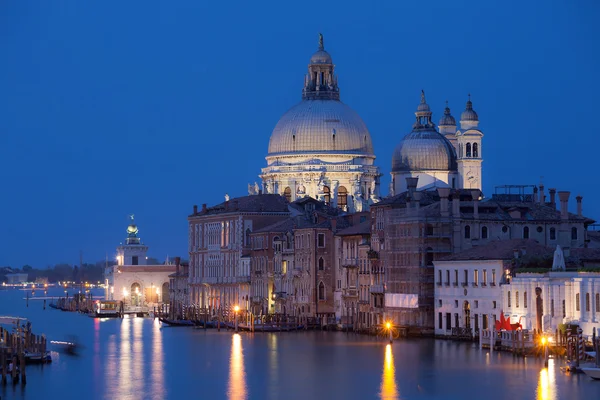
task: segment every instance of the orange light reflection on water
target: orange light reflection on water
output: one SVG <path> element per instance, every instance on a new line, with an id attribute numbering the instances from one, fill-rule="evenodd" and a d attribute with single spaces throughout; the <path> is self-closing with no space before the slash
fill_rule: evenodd
<path id="1" fill-rule="evenodd" d="M 556 391 L 555 372 L 555 363 L 553 359 L 549 360 L 548 368 L 544 368 L 540 370 L 537 391 L 537 400 L 553 400 L 557 399 Z"/>
<path id="2" fill-rule="evenodd" d="M 232 337 L 232 343 L 230 359 L 229 378 L 228 389 L 227 394 L 229 399 L 245 399 L 248 397 L 245 372 L 244 367 L 243 349 L 242 345 L 241 336 L 235 333 Z"/>
<path id="3" fill-rule="evenodd" d="M 398 399 L 399 397 L 398 391 L 395 379 L 395 369 L 393 353 L 391 344 L 387 344 L 386 346 L 384 364 L 383 368 L 381 385 L 380 392 L 380 399 Z"/>

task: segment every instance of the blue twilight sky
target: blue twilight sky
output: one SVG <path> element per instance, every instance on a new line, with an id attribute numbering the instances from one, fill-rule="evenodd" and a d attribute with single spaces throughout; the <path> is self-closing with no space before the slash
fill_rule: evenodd
<path id="1" fill-rule="evenodd" d="M 497 184 L 538 184 L 542 175 L 546 186 L 572 191 L 571 210 L 575 208 L 574 195 L 583 194 L 584 214 L 600 220 L 600 187 L 596 178 L 600 81 L 599 3 L 592 0 L 531 2 L 525 1 L 331 1 L 325 2 L 251 1 L 39 1 L 5 0 L 0 3 L 0 215 L 0 265 L 44 267 L 59 262 L 78 263 L 81 250 L 85 261 L 94 262 L 115 255 L 115 246 L 124 239 L 128 213 L 134 213 L 152 257 L 187 256 L 187 217 L 195 204 L 222 202 L 226 192 L 232 196 L 247 195 L 247 183 L 256 181 L 265 160 L 270 133 L 281 115 L 299 100 L 309 57 L 317 48 L 318 32 L 322 32 L 338 73 L 342 99 L 359 113 L 370 129 L 382 174 L 382 192 L 387 195 L 392 149 L 411 128 L 422 88 L 438 122 L 447 98 L 457 120 L 470 93 L 484 133 L 484 192 L 490 195 Z"/>

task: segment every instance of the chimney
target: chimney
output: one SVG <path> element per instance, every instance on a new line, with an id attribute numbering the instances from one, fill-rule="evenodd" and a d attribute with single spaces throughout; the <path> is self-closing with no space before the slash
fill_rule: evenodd
<path id="1" fill-rule="evenodd" d="M 542 184 L 540 184 L 540 191 L 539 200 L 541 204 L 545 204 L 545 198 L 544 185 Z"/>
<path id="2" fill-rule="evenodd" d="M 415 201 L 415 206 L 414 204 L 415 210 L 418 210 L 420 207 L 420 200 L 422 196 L 422 193 L 417 191 L 416 190 L 413 194 L 413 198 Z"/>
<path id="3" fill-rule="evenodd" d="M 199 206 L 195 205 L 193 207 L 193 214 L 196 215 L 198 211 L 198 207 Z"/>
<path id="4" fill-rule="evenodd" d="M 550 206 L 554 208 L 556 208 L 556 201 L 555 197 L 556 193 L 556 189 L 552 188 L 550 190 L 549 188 L 550 198 Z"/>
<path id="5" fill-rule="evenodd" d="M 481 192 L 479 189 L 473 189 L 475 190 L 471 190 L 471 193 L 473 202 L 474 216 L 473 216 L 475 220 L 479 219 L 479 214 L 478 205 Z"/>
<path id="6" fill-rule="evenodd" d="M 330 222 L 331 224 L 331 229 L 334 234 L 336 231 L 337 226 L 337 222 L 336 218 L 332 218 Z"/>
<path id="7" fill-rule="evenodd" d="M 437 190 L 440 197 L 440 212 L 442 217 L 448 217 L 449 215 L 449 208 L 448 199 L 450 191 L 450 188 L 438 188 Z"/>
<path id="8" fill-rule="evenodd" d="M 580 217 L 582 217 L 582 197 L 583 196 L 579 195 L 576 197 L 577 205 L 577 215 Z"/>
<path id="9" fill-rule="evenodd" d="M 176 271 L 177 275 L 180 271 L 180 261 L 181 261 L 180 257 L 175 257 L 175 261 Z"/>
<path id="10" fill-rule="evenodd" d="M 538 188 L 536 187 L 534 187 L 533 192 L 533 198 L 532 200 L 534 204 L 537 203 L 538 203 Z"/>
<path id="11" fill-rule="evenodd" d="M 561 218 L 563 220 L 568 220 L 568 202 L 570 194 L 570 192 L 568 191 L 559 191 L 558 194 L 560 202 L 560 206 Z"/>
<path id="12" fill-rule="evenodd" d="M 205 203 L 203 204 L 202 205 L 202 213 L 206 213 L 207 211 L 207 204 Z"/>
<path id="13" fill-rule="evenodd" d="M 226 211 L 229 210 L 229 201 L 225 201 L 224 203 L 224 207 Z"/>
<path id="14" fill-rule="evenodd" d="M 406 178 L 408 192 L 412 195 L 415 190 L 416 190 L 418 182 L 418 177 L 410 177 Z"/>
<path id="15" fill-rule="evenodd" d="M 460 217 L 460 199 L 459 192 L 457 191 L 453 193 L 452 198 L 452 212 L 453 216 L 457 218 Z"/>

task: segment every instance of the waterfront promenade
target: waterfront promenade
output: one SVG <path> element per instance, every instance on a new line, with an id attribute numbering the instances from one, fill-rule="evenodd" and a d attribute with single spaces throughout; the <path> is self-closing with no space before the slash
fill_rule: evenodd
<path id="1" fill-rule="evenodd" d="M 595 398 L 600 390 L 600 382 L 592 381 L 584 375 L 565 375 L 552 360 L 547 370 L 540 359 L 514 357 L 510 354 L 480 350 L 477 344 L 428 339 L 401 339 L 388 346 L 386 339 L 336 332 L 244 333 L 186 328 L 169 328 L 150 318 L 93 319 L 80 314 L 42 308 L 42 303 L 31 300 L 26 308 L 23 291 L 0 291 L 0 314 L 16 313 L 29 318 L 37 329 L 46 332 L 49 340 L 63 340 L 69 335 L 76 335 L 84 347 L 77 358 L 61 353 L 56 355 L 52 364 L 43 367 L 33 366 L 28 369 L 29 380 L 36 383 L 25 387 L 8 385 L 0 389 L 2 399 L 59 398 L 63 400 L 86 398 L 95 399 L 178 399 L 182 398 L 319 399 L 337 398 L 352 399 L 462 399 L 466 398 L 505 399 L 560 399 Z"/>

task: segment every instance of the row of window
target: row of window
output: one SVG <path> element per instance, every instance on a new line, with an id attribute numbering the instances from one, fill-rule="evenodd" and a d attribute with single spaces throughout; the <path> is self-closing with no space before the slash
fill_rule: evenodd
<path id="1" fill-rule="evenodd" d="M 496 283 L 496 269 L 492 269 L 491 280 L 488 280 L 488 272 L 485 268 L 482 272 L 481 286 L 487 286 L 488 282 L 493 287 Z M 473 279 L 471 282 L 474 286 L 478 286 L 480 283 L 480 279 L 479 270 L 475 269 L 473 272 Z M 465 286 L 469 284 L 469 270 L 465 269 L 463 272 L 463 279 L 462 285 Z M 445 271 L 445 282 L 446 286 L 450 286 L 450 280 L 451 270 L 447 269 Z M 454 286 L 458 286 L 459 280 L 459 271 L 457 268 L 454 272 Z M 443 270 L 439 269 L 438 272 L 438 285 L 442 286 L 443 280 Z"/>
<path id="2" fill-rule="evenodd" d="M 347 205 L 347 201 L 348 191 L 343 185 L 338 188 L 337 199 L 337 208 L 343 208 Z M 323 186 L 324 199 L 325 204 L 329 204 L 331 200 L 331 189 L 327 186 Z M 292 201 L 292 189 L 289 187 L 285 187 L 283 194 L 289 203 Z M 298 185 L 296 189 L 296 195 L 303 195 L 307 192 L 303 185 Z"/>
<path id="3" fill-rule="evenodd" d="M 475 300 L 473 301 L 474 305 L 474 308 L 479 308 L 479 300 Z M 454 300 L 454 307 L 457 308 L 459 307 L 459 302 L 458 300 Z M 497 308 L 497 303 L 496 301 L 492 301 L 492 308 L 495 309 Z M 439 299 L 438 302 L 438 306 L 441 307 L 443 306 L 443 302 L 442 299 Z M 468 302 L 464 302 L 467 303 L 468 305 Z"/>
<path id="4" fill-rule="evenodd" d="M 585 311 L 590 313 L 591 309 L 591 294 L 586 292 L 585 297 Z M 600 314 L 600 293 L 595 293 L 595 312 Z M 575 303 L 576 311 L 581 311 L 580 293 L 576 293 L 575 298 Z M 515 308 L 520 308 L 520 298 L 519 291 L 515 291 Z M 512 308 L 512 298 L 511 291 L 507 291 L 507 306 Z M 528 308 L 528 299 L 527 292 L 523 292 L 523 308 Z M 551 316 L 554 317 L 554 300 L 552 298 L 550 308 Z M 563 318 L 567 317 L 566 316 L 565 300 L 562 300 Z"/>
<path id="5" fill-rule="evenodd" d="M 454 313 L 454 325 L 452 325 L 452 313 L 445 313 L 446 330 L 450 330 L 453 328 L 460 328 L 460 317 L 459 313 Z M 488 329 L 488 323 L 489 319 L 487 314 L 482 314 L 482 329 Z M 438 327 L 440 330 L 444 329 L 443 324 L 443 313 L 439 311 L 438 316 Z M 476 331 L 479 329 L 479 318 L 478 314 L 474 314 L 474 327 Z M 471 323 L 470 315 L 466 315 L 464 322 L 464 327 L 471 328 L 470 321 Z M 492 317 L 493 319 L 492 324 L 496 319 L 495 313 Z"/>
<path id="6" fill-rule="evenodd" d="M 481 226 L 481 238 L 486 240 L 489 236 L 489 232 L 487 226 Z M 523 239 L 530 239 L 530 228 L 527 226 L 523 227 L 522 235 Z M 464 239 L 471 239 L 471 227 L 467 224 L 464 229 Z M 578 231 L 576 227 L 572 227 L 571 232 L 571 240 L 578 240 Z M 550 236 L 550 240 L 556 240 L 556 228 L 552 227 L 549 230 Z M 508 228 L 506 225 L 502 227 L 502 233 L 508 233 Z M 539 226 L 536 229 L 539 234 L 543 231 L 543 227 Z"/>
<path id="7" fill-rule="evenodd" d="M 479 156 L 479 152 L 478 143 L 466 143 L 465 150 L 467 151 L 463 151 L 463 147 L 462 143 L 459 147 L 459 156 L 460 158 L 465 157 L 469 157 L 478 158 Z"/>

